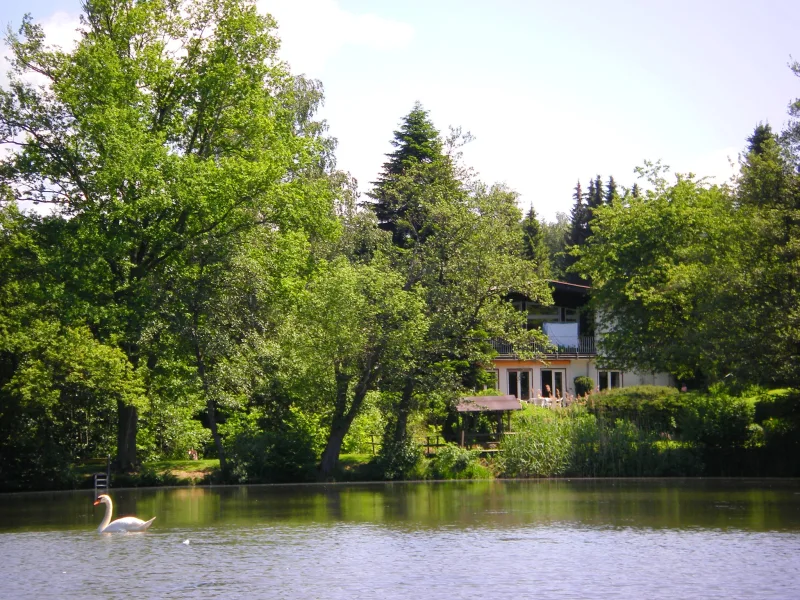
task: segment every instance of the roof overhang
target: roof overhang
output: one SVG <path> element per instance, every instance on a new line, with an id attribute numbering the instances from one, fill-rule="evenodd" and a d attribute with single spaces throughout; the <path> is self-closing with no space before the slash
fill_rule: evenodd
<path id="1" fill-rule="evenodd" d="M 488 412 L 499 411 L 522 410 L 521 401 L 512 395 L 505 395 L 503 396 L 478 396 L 464 397 L 460 398 L 457 407 L 457 412 Z"/>

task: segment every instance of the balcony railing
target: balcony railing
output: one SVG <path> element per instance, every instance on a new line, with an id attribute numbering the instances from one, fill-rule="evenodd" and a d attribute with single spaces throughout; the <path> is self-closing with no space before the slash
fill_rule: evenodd
<path id="1" fill-rule="evenodd" d="M 580 336 L 577 340 L 577 345 L 564 345 L 556 344 L 550 345 L 535 343 L 524 348 L 526 352 L 545 356 L 549 358 L 596 356 L 595 340 L 594 336 Z M 500 357 L 513 357 L 518 355 L 513 345 L 505 340 L 499 339 L 494 339 L 490 342 Z"/>

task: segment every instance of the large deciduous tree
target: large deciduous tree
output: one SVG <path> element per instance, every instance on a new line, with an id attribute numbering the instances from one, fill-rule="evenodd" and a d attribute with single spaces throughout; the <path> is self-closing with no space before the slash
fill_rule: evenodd
<path id="1" fill-rule="evenodd" d="M 53 244 L 59 248 L 69 318 L 88 324 L 100 339 L 118 344 L 134 369 L 153 368 L 158 359 L 147 347 L 145 332 L 160 315 L 155 302 L 163 281 L 190 286 L 197 277 L 180 275 L 206 259 L 216 263 L 248 231 L 263 227 L 279 232 L 298 231 L 311 236 L 329 228 L 331 186 L 317 183 L 332 149 L 311 117 L 318 98 L 315 84 L 291 76 L 276 56 L 278 43 L 272 18 L 258 14 L 253 3 L 242 0 L 203 0 L 132 2 L 117 0 L 88 0 L 84 5 L 80 38 L 74 50 L 66 52 L 46 46 L 41 28 L 26 18 L 18 35 L 10 38 L 13 57 L 8 87 L 0 92 L 0 141 L 16 148 L 0 162 L 0 181 L 17 196 L 52 206 L 61 225 Z M 128 468 L 136 463 L 137 406 L 119 400 L 118 466 Z M 44 85 L 29 83 L 32 74 Z"/>

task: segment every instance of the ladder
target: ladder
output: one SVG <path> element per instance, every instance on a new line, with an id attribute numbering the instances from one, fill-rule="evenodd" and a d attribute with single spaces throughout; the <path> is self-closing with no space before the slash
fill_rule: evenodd
<path id="1" fill-rule="evenodd" d="M 102 473 L 94 473 L 94 488 L 95 496 L 99 495 L 98 494 L 98 490 L 102 490 L 107 491 L 109 487 L 110 481 L 110 456 L 108 456 L 107 461 L 107 467 L 106 472 Z"/>
<path id="2" fill-rule="evenodd" d="M 94 473 L 94 482 L 95 496 L 98 490 L 108 490 L 108 478 L 106 473 Z"/>

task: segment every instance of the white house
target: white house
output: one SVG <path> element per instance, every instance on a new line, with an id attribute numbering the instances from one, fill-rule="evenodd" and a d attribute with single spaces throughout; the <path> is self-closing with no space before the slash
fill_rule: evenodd
<path id="1" fill-rule="evenodd" d="M 519 399 L 539 403 L 546 402 L 549 397 L 558 399 L 575 395 L 574 379 L 579 376 L 589 376 L 598 390 L 639 385 L 675 385 L 674 378 L 667 373 L 641 373 L 608 369 L 603 364 L 595 349 L 594 331 L 590 330 L 590 320 L 585 310 L 580 310 L 587 304 L 590 287 L 553 280 L 552 284 L 554 305 L 544 306 L 530 301 L 522 295 L 516 295 L 510 299 L 518 309 L 527 312 L 529 327 L 541 328 L 555 347 L 547 351 L 541 360 L 523 360 L 516 355 L 512 346 L 500 340 L 493 342 L 498 354 L 494 360 L 493 370 L 496 380 L 496 388 L 503 394 L 514 396 Z"/>

